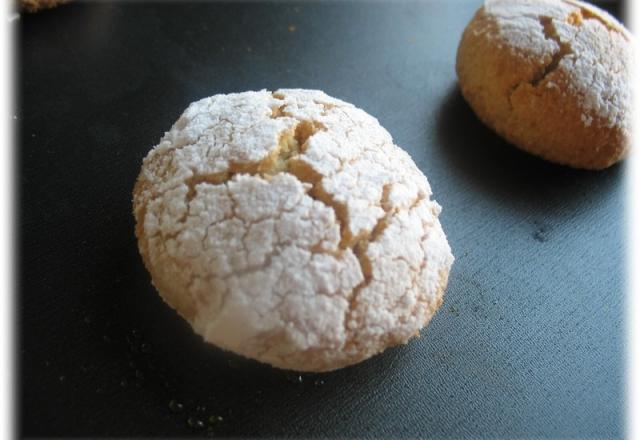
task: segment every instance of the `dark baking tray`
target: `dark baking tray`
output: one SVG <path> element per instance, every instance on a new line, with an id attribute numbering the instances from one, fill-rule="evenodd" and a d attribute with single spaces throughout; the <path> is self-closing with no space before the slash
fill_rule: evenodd
<path id="1" fill-rule="evenodd" d="M 173 436 L 528 437 L 623 437 L 625 191 L 624 164 L 601 172 L 584 172 L 549 164 L 511 148 L 478 121 L 459 94 L 453 65 L 460 34 L 480 2 L 422 2 L 206 3 L 76 3 L 34 15 L 23 14 L 12 26 L 16 29 L 18 245 L 17 326 L 18 348 L 18 434 L 22 436 Z M 293 374 L 248 361 L 204 344 L 157 296 L 137 252 L 130 195 L 143 157 L 191 101 L 211 94 L 281 87 L 317 88 L 355 104 L 377 117 L 426 174 L 443 209 L 441 219 L 456 258 L 443 306 L 421 338 L 351 368 L 324 375 Z M 619 16 L 620 4 L 608 3 L 603 5 Z"/>

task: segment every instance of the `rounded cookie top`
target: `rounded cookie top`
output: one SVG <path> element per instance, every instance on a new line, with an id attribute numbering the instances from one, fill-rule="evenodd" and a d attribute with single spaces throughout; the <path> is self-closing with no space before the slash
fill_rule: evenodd
<path id="1" fill-rule="evenodd" d="M 134 192 L 134 213 L 141 254 L 162 297 L 193 325 L 194 330 L 213 344 L 279 367 L 307 371 L 331 370 L 363 360 L 391 345 L 404 343 L 426 325 L 441 302 L 453 258 L 437 218 L 441 207 L 431 199 L 428 181 L 405 152 L 396 146 L 377 120 L 356 107 L 317 91 L 288 89 L 271 93 L 264 91 L 212 96 L 192 104 L 145 159 Z"/>
<path id="2" fill-rule="evenodd" d="M 476 14 L 465 30 L 458 51 L 457 70 L 463 94 L 480 118 L 504 137 L 525 150 L 553 161 L 581 168 L 604 168 L 621 159 L 628 149 L 631 126 L 631 98 L 630 75 L 633 41 L 631 34 L 609 14 L 583 2 L 564 0 L 488 0 Z"/>

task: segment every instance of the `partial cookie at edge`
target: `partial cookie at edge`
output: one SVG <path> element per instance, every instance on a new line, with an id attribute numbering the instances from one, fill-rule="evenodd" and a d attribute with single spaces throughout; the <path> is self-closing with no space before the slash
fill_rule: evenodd
<path id="1" fill-rule="evenodd" d="M 551 161 L 579 168 L 599 169 L 607 167 L 623 158 L 628 151 L 630 134 L 631 96 L 629 73 L 635 44 L 632 36 L 612 17 L 592 6 L 579 2 L 541 0 L 517 1 L 488 1 L 475 15 L 465 30 L 458 49 L 456 68 L 463 95 L 481 120 L 519 148 Z"/>

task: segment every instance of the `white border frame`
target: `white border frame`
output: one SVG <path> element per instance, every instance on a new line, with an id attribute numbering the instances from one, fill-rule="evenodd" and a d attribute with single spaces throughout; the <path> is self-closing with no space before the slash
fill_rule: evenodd
<path id="1" fill-rule="evenodd" d="M 12 112 L 14 108 L 13 79 L 13 49 L 12 33 L 17 17 L 14 11 L 12 1 L 3 1 L 0 31 L 0 52 L 2 59 L 2 75 L 0 75 L 0 96 L 3 100 L 0 115 L 0 285 L 0 418 L 0 438 L 11 438 L 16 436 L 14 429 L 16 396 L 14 386 L 15 361 L 14 336 L 14 268 L 13 264 L 14 248 L 14 193 L 13 189 L 14 145 L 14 134 L 15 122 Z"/>
<path id="2" fill-rule="evenodd" d="M 20 17 L 13 9 L 13 1 L 0 1 L 2 9 L 0 32 L 0 54 L 2 58 L 0 81 L 0 96 L 3 100 L 0 113 L 0 325 L 0 439 L 16 437 L 18 433 L 14 429 L 17 399 L 14 386 L 14 377 L 16 366 L 14 339 L 15 296 L 14 263 L 15 208 L 14 199 L 14 157 L 16 121 L 14 117 L 15 102 L 13 82 L 14 66 L 14 48 L 13 33 Z M 640 200 L 633 195 L 640 182 L 640 157 L 636 140 L 640 137 L 640 111 L 634 111 L 634 152 L 629 159 L 627 207 L 627 219 L 629 243 L 627 263 L 627 283 L 626 300 L 628 305 L 626 318 L 627 328 L 626 415 L 627 431 L 625 437 L 632 439 L 640 439 L 640 423 L 636 417 L 640 393 L 640 381 L 635 370 L 640 352 L 636 338 L 640 333 L 640 280 L 638 276 L 640 269 Z M 626 0 L 628 21 L 633 32 L 640 27 L 640 6 L 638 0 Z M 640 69 L 636 69 L 633 77 L 635 90 L 640 90 L 638 79 Z"/>

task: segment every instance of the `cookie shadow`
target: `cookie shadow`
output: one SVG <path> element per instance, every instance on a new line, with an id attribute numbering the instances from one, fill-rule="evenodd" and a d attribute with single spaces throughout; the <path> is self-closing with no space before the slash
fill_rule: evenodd
<path id="1" fill-rule="evenodd" d="M 588 191 L 592 196 L 594 192 L 605 194 L 611 190 L 612 185 L 617 185 L 623 176 L 624 165 L 618 164 L 601 171 L 580 170 L 551 163 L 522 151 L 506 141 L 479 120 L 464 99 L 457 84 L 453 84 L 442 102 L 436 120 L 436 143 L 447 166 L 464 187 L 480 192 L 482 196 L 498 199 L 501 204 L 524 210 L 529 214 L 538 210 L 545 211 L 556 202 L 566 210 L 579 202 Z"/>
<path id="2" fill-rule="evenodd" d="M 148 362 L 154 367 L 152 372 L 145 367 L 145 388 L 161 398 L 152 403 L 161 411 L 168 412 L 167 403 L 174 400 L 184 405 L 184 410 L 170 416 L 179 421 L 188 417 L 204 418 L 197 408 L 206 408 L 206 415 L 219 416 L 224 420 L 215 426 L 215 433 L 223 437 L 257 436 L 280 437 L 293 433 L 304 438 L 318 429 L 328 432 L 346 421 L 346 416 L 355 420 L 356 414 L 344 414 L 344 409 L 363 400 L 367 396 L 375 396 L 381 384 L 397 382 L 412 361 L 405 347 L 395 347 L 356 365 L 325 373 L 297 372 L 275 368 L 205 343 L 176 312 L 166 306 L 155 292 L 149 290 L 139 302 L 136 316 L 145 311 L 149 317 L 140 326 L 140 343 L 153 347 L 153 352 L 133 354 L 134 363 Z M 315 424 L 308 424 L 309 410 L 293 411 L 292 409 L 309 407 L 309 402 L 318 402 L 314 407 Z M 326 402 L 347 402 L 339 405 L 327 405 Z"/>

